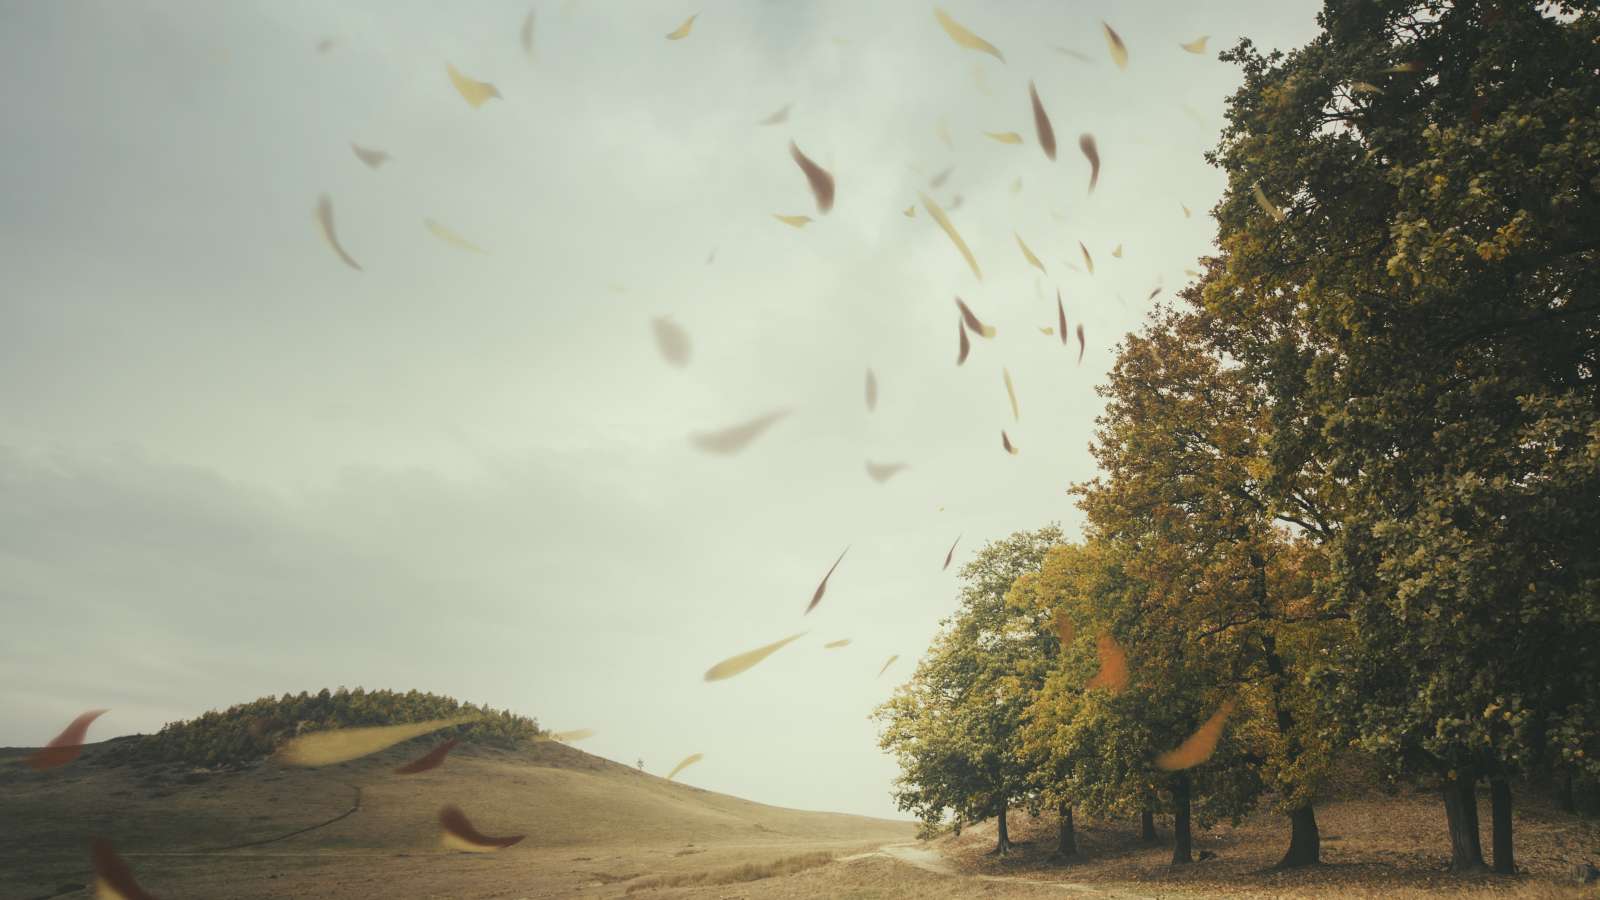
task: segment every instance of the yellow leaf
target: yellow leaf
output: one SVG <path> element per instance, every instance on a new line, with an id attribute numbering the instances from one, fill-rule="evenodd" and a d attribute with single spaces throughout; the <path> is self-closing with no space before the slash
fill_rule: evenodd
<path id="1" fill-rule="evenodd" d="M 1020 422 L 1020 417 L 1017 398 L 1012 380 L 1008 370 L 1003 367 L 1003 377 L 1014 419 Z"/>
<path id="2" fill-rule="evenodd" d="M 1020 134 L 1015 132 L 1004 132 L 1000 133 L 990 132 L 984 132 L 985 135 L 998 142 L 1006 144 L 1020 144 L 1022 141 Z"/>
<path id="3" fill-rule="evenodd" d="M 898 654 L 895 655 L 891 655 L 883 665 L 877 677 L 881 677 L 894 662 L 898 659 Z"/>
<path id="4" fill-rule="evenodd" d="M 1286 217 L 1282 211 L 1268 199 L 1261 187 L 1260 182 L 1256 181 L 1252 188 L 1254 196 L 1259 206 L 1278 222 L 1283 222 Z"/>
<path id="5" fill-rule="evenodd" d="M 1028 263 L 1043 272 L 1047 271 L 1042 263 L 1026 244 L 1019 234 L 1014 231 L 1014 236 L 1021 251 Z"/>
<path id="6" fill-rule="evenodd" d="M 728 658 L 708 669 L 703 679 L 708 682 L 727 679 L 747 671 L 784 646 L 804 635 L 804 631 L 764 646 Z"/>
<path id="7" fill-rule="evenodd" d="M 919 197 L 929 214 L 946 234 L 963 256 L 976 277 L 981 281 L 982 277 L 977 261 L 968 247 L 938 204 L 926 195 L 919 192 Z"/>
<path id="8" fill-rule="evenodd" d="M 669 40 L 679 40 L 688 36 L 690 33 L 698 14 L 693 14 L 676 29 L 665 36 Z"/>
<path id="9" fill-rule="evenodd" d="M 280 748 L 276 755 L 279 762 L 288 765 L 313 767 L 330 765 L 355 759 L 378 752 L 406 740 L 446 728 L 476 721 L 480 718 L 474 714 L 459 717 L 388 726 L 348 728 L 316 732 L 291 739 Z"/>
<path id="10" fill-rule="evenodd" d="M 491 98 L 500 98 L 501 94 L 493 84 L 485 82 L 481 82 L 464 75 L 451 64 L 447 64 L 447 70 L 452 83 L 458 92 L 469 105 L 475 109 L 479 108 Z"/>
<path id="11" fill-rule="evenodd" d="M 942 9 L 935 8 L 935 14 L 936 20 L 953 41 L 963 47 L 980 51 L 992 55 L 1003 62 L 1004 58 L 1001 52 L 996 47 L 972 32 L 954 20 Z"/>
<path id="12" fill-rule="evenodd" d="M 477 253 L 486 253 L 484 250 L 448 228 L 430 219 L 425 219 L 424 224 L 427 229 L 436 236 L 450 244 L 464 250 Z"/>
<path id="13" fill-rule="evenodd" d="M 773 217 L 779 221 L 796 228 L 803 228 L 813 220 L 809 216 L 801 215 L 788 215 L 774 214 Z"/>
<path id="14" fill-rule="evenodd" d="M 686 757 L 676 765 L 666 777 L 670 781 L 680 772 L 685 768 L 704 759 L 702 753 L 695 753 Z"/>
<path id="15" fill-rule="evenodd" d="M 1206 46 L 1209 35 L 1204 35 L 1188 43 L 1181 43 L 1180 47 L 1188 52 L 1195 54 L 1204 54 L 1206 50 Z"/>
<path id="16" fill-rule="evenodd" d="M 1102 22 L 1104 33 L 1112 60 L 1121 69 L 1126 69 L 1128 62 L 1128 52 L 1125 45 L 1117 32 L 1106 23 Z"/>

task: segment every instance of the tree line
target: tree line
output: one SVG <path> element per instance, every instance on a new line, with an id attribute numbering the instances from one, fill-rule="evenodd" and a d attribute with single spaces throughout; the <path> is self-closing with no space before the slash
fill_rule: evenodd
<path id="1" fill-rule="evenodd" d="M 1243 72 L 1218 144 L 1206 157 L 1229 178 L 1215 215 L 1217 252 L 1185 290 L 1118 345 L 1092 447 L 1100 474 L 1072 488 L 1085 521 L 1077 542 L 1052 526 L 990 543 L 963 570 L 960 603 L 908 683 L 874 714 L 902 768 L 897 800 L 929 822 L 1000 817 L 1003 851 L 1008 809 L 1053 807 L 1061 820 L 1060 853 L 1074 853 L 1072 814 L 1174 817 L 1173 863 L 1191 860 L 1191 824 L 1235 820 L 1263 801 L 1285 816 L 1284 867 L 1320 861 L 1316 811 L 1337 760 L 1355 753 L 1381 781 L 1439 791 L 1454 870 L 1485 869 L 1476 796 L 1488 786 L 1493 870 L 1513 873 L 1512 789 L 1535 777 L 1570 807 L 1575 787 L 1600 780 L 1600 190 L 1600 4 L 1589 2 L 1329 0 L 1309 45 L 1264 55 L 1246 39 L 1221 56 Z M 1210 721 L 1224 728 L 1208 758 L 1181 768 L 1156 764 Z"/>

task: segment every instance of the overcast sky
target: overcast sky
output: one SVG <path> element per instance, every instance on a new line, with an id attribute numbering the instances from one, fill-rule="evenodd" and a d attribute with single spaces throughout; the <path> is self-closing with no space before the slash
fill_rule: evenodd
<path id="1" fill-rule="evenodd" d="M 1058 520 L 1073 535 L 1082 520 L 1065 488 L 1095 471 L 1087 446 L 1115 343 L 1210 250 L 1222 177 L 1203 163 L 1238 75 L 1215 54 L 1246 35 L 1265 48 L 1301 46 L 1316 31 L 1312 2 L 947 2 L 950 15 L 1003 50 L 1005 62 L 956 45 L 922 2 L 538 2 L 531 59 L 518 40 L 527 2 L 2 2 L 0 6 L 0 153 L 0 745 L 41 745 L 83 709 L 109 707 L 91 738 L 136 732 L 263 695 L 340 686 L 428 690 L 533 715 L 546 728 L 598 730 L 581 748 L 663 774 L 688 753 L 706 754 L 681 780 L 767 803 L 891 816 L 893 768 L 867 715 L 905 677 L 956 600 L 956 569 L 984 541 Z M 687 439 L 783 407 L 794 412 L 733 457 L 702 454 Z M 810 632 L 743 676 L 708 685 L 702 673 L 720 659 L 800 631 Z M 837 176 L 837 205 L 822 216 L 786 148 L 790 139 Z M 924 210 L 902 215 L 922 189 L 944 204 L 983 268 L 980 282 Z M 999 331 L 957 368 L 957 293 Z M 654 316 L 671 316 L 694 341 L 687 368 L 668 366 L 651 335 Z M 1055 289 L 1088 337 L 1084 361 L 1039 328 L 1055 325 Z M 1026 89 L 1035 80 L 1061 146 L 1052 164 L 1036 144 Z M 331 196 L 339 240 L 364 271 L 348 269 L 322 239 L 312 215 L 321 193 Z M 504 95 L 473 110 L 451 86 L 447 63 Z M 1104 165 L 1093 195 L 1077 135 L 1095 133 Z M 1104 16 L 1128 44 L 1128 69 L 1113 66 L 1099 25 Z M 423 219 L 437 220 L 487 251 L 468 253 L 427 232 Z M 815 612 L 802 616 L 821 575 L 850 546 Z M 867 461 L 910 464 L 885 484 L 867 478 Z M 351 141 L 394 157 L 376 172 L 354 157 Z M 875 413 L 862 400 L 868 366 L 881 388 Z M 1012 232 L 1039 254 L 1049 274 L 1028 267 Z M 1015 382 L 1021 421 L 1012 420 L 1001 367 Z M 982 132 L 1020 132 L 1022 145 L 993 142 Z M 964 535 L 949 572 L 939 568 L 956 535 Z M 698 11 L 689 37 L 663 37 Z M 1177 46 L 1209 33 L 1204 56 Z M 755 124 L 791 102 L 787 123 Z M 812 215 L 800 231 L 772 215 Z"/>

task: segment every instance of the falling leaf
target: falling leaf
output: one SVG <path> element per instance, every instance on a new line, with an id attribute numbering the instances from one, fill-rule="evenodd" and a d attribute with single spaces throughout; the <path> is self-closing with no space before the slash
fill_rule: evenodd
<path id="1" fill-rule="evenodd" d="M 929 180 L 929 187 L 937 189 L 943 185 L 953 171 L 953 167 L 949 167 L 938 173 Z"/>
<path id="2" fill-rule="evenodd" d="M 803 228 L 813 220 L 809 216 L 801 215 L 788 215 L 774 214 L 774 218 L 783 223 L 795 228 Z"/>
<path id="3" fill-rule="evenodd" d="M 1067 321 L 1065 315 L 1059 288 L 1057 292 L 1058 316 L 1059 333 L 1061 342 L 1065 346 L 1067 342 Z"/>
<path id="4" fill-rule="evenodd" d="M 1063 649 L 1071 644 L 1075 636 L 1075 628 L 1071 620 L 1066 614 L 1064 610 L 1057 610 L 1054 617 L 1054 624 L 1057 636 Z"/>
<path id="5" fill-rule="evenodd" d="M 1259 206 L 1278 222 L 1283 222 L 1287 216 L 1267 198 L 1258 179 L 1253 185 L 1253 194 Z"/>
<path id="6" fill-rule="evenodd" d="M 708 254 L 706 261 L 707 266 L 708 265 L 714 262 L 717 252 L 717 248 L 713 248 Z"/>
<path id="7" fill-rule="evenodd" d="M 676 29 L 665 36 L 669 40 L 679 40 L 688 36 L 699 13 L 690 16 Z"/>
<path id="8" fill-rule="evenodd" d="M 792 105 L 792 101 L 759 122 L 758 124 L 764 126 L 776 125 L 787 121 Z"/>
<path id="9" fill-rule="evenodd" d="M 955 43 L 966 48 L 988 53 L 1003 62 L 1004 58 L 1001 52 L 993 45 L 976 35 L 953 19 L 941 9 L 935 8 L 935 16 L 939 24 Z"/>
<path id="10" fill-rule="evenodd" d="M 1126 69 L 1128 62 L 1128 51 L 1123 41 L 1114 29 L 1102 20 L 1102 25 L 1112 61 L 1121 69 Z"/>
<path id="11" fill-rule="evenodd" d="M 938 204 L 926 195 L 919 192 L 919 198 L 922 202 L 924 207 L 964 257 L 976 278 L 981 281 L 982 277 L 977 261 L 968 247 Z"/>
<path id="12" fill-rule="evenodd" d="M 325 54 L 329 52 L 339 44 L 340 39 L 336 37 L 330 37 L 320 40 L 316 45 L 316 49 L 318 53 Z"/>
<path id="13" fill-rule="evenodd" d="M 1056 156 L 1056 144 L 1052 125 L 1033 82 L 1030 81 L 1029 90 L 1038 142 L 1048 159 L 1055 160 Z"/>
<path id="14" fill-rule="evenodd" d="M 954 551 L 959 543 L 961 537 L 959 534 L 958 537 L 952 544 L 946 556 L 941 571 L 947 570 L 952 560 Z"/>
<path id="15" fill-rule="evenodd" d="M 1080 321 L 1076 328 L 1076 334 L 1080 347 L 1080 351 L 1077 362 L 1080 366 L 1083 359 L 1086 343 L 1084 327 Z"/>
<path id="16" fill-rule="evenodd" d="M 949 210 L 953 211 L 959 208 L 962 204 L 963 200 L 963 196 L 957 193 L 952 199 L 949 205 Z"/>
<path id="17" fill-rule="evenodd" d="M 362 272 L 362 267 L 347 253 L 339 242 L 335 231 L 331 199 L 326 193 L 319 196 L 318 206 L 316 212 L 316 218 L 325 239 L 342 261 L 352 268 Z"/>
<path id="18" fill-rule="evenodd" d="M 957 362 L 958 366 L 962 365 L 968 357 L 970 350 L 970 342 L 967 336 L 965 323 L 958 319 L 959 341 L 958 359 Z"/>
<path id="19" fill-rule="evenodd" d="M 894 662 L 898 659 L 898 654 L 894 655 L 891 655 L 883 665 L 877 677 L 881 677 Z"/>
<path id="20" fill-rule="evenodd" d="M 405 775 L 416 774 L 434 769 L 441 765 L 451 750 L 458 745 L 460 739 L 452 738 L 445 741 L 424 755 L 413 761 L 394 770 L 395 774 Z"/>
<path id="21" fill-rule="evenodd" d="M 1195 270 L 1186 268 L 1184 270 L 1185 274 L 1191 277 L 1200 277 L 1201 273 Z"/>
<path id="22" fill-rule="evenodd" d="M 849 546 L 847 546 L 819 583 L 810 602 L 807 607 L 804 614 L 808 614 L 818 605 L 826 590 L 828 581 L 848 551 Z M 870 461 L 867 465 L 869 475 L 881 482 L 891 475 L 892 471 L 882 477 L 873 473 L 873 465 Z"/>
<path id="23" fill-rule="evenodd" d="M 1180 207 L 1185 217 L 1188 218 L 1192 217 L 1191 210 L 1184 204 L 1180 202 Z"/>
<path id="24" fill-rule="evenodd" d="M 721 454 L 730 454 L 738 452 L 762 434 L 772 425 L 787 415 L 789 410 L 778 410 L 758 417 L 748 422 L 711 432 L 701 432 L 690 435 L 690 441 L 695 447 L 705 452 Z"/>
<path id="25" fill-rule="evenodd" d="M 866 472 L 875 482 L 884 483 L 900 471 L 909 468 L 909 464 L 901 463 L 884 464 L 866 461 Z"/>
<path id="26" fill-rule="evenodd" d="M 1012 379 L 1007 368 L 1003 368 L 1003 378 L 1013 415 L 1015 421 L 1020 421 L 1020 417 L 1017 399 Z"/>
<path id="27" fill-rule="evenodd" d="M 1379 74 L 1399 74 L 1414 73 L 1421 70 L 1422 67 L 1420 62 L 1410 61 L 1412 62 L 1404 62 L 1388 68 L 1380 70 Z"/>
<path id="28" fill-rule="evenodd" d="M 308 767 L 319 767 L 348 761 L 372 754 L 404 741 L 443 729 L 477 721 L 479 717 L 474 715 L 396 725 L 334 729 L 310 733 L 291 739 L 278 750 L 276 757 L 281 764 Z"/>
<path id="29" fill-rule="evenodd" d="M 1162 287 L 1158 285 L 1158 286 L 1153 289 L 1147 297 L 1147 301 L 1152 300 L 1161 293 Z"/>
<path id="30" fill-rule="evenodd" d="M 597 733 L 594 729 L 585 728 L 553 733 L 550 737 L 552 740 L 565 743 L 570 743 L 586 739 L 593 736 Z"/>
<path id="31" fill-rule="evenodd" d="M 663 358 L 670 364 L 680 368 L 686 366 L 691 357 L 691 344 L 687 331 L 667 317 L 657 317 L 652 319 L 652 327 L 658 348 Z"/>
<path id="32" fill-rule="evenodd" d="M 1089 275 L 1093 275 L 1094 271 L 1094 263 L 1092 257 L 1084 244 L 1080 240 L 1079 244 L 1081 252 L 1086 264 Z"/>
<path id="33" fill-rule="evenodd" d="M 1111 256 L 1115 258 L 1121 258 L 1123 254 L 1123 246 L 1120 242 L 1111 252 Z"/>
<path id="34" fill-rule="evenodd" d="M 378 169 L 383 163 L 391 159 L 391 155 L 383 151 L 364 148 L 351 142 L 352 150 L 359 160 L 374 170 Z"/>
<path id="35" fill-rule="evenodd" d="M 1019 234 L 1014 231 L 1014 236 L 1019 247 L 1026 260 L 1033 266 L 1043 272 L 1047 271 L 1042 263 L 1026 244 Z"/>
<path id="36" fill-rule="evenodd" d="M 869 367 L 866 372 L 865 387 L 865 400 L 867 408 L 869 412 L 875 410 L 877 402 L 878 392 L 877 380 L 873 371 Z"/>
<path id="37" fill-rule="evenodd" d="M 1188 43 L 1180 43 L 1181 48 L 1190 53 L 1199 55 L 1205 53 L 1209 35 L 1204 35 Z"/>
<path id="38" fill-rule="evenodd" d="M 485 253 L 487 252 L 447 227 L 431 219 L 424 219 L 424 225 L 431 233 L 450 244 L 466 251 L 478 253 Z"/>
<path id="39" fill-rule="evenodd" d="M 535 11 L 530 9 L 523 23 L 520 34 L 521 44 L 526 54 L 530 56 L 533 54 L 533 42 L 535 19 Z"/>
<path id="40" fill-rule="evenodd" d="M 1208 760 L 1214 752 L 1221 735 L 1224 723 L 1235 707 L 1235 701 L 1230 697 L 1198 730 L 1175 749 L 1161 754 L 1155 759 L 1155 766 L 1164 771 L 1174 771 L 1190 768 Z"/>
<path id="41" fill-rule="evenodd" d="M 1352 83 L 1351 88 L 1353 92 L 1360 93 L 1382 93 L 1381 89 L 1375 85 L 1367 82 L 1358 81 Z"/>
<path id="42" fill-rule="evenodd" d="M 688 756 L 678 763 L 666 777 L 670 781 L 681 771 L 685 768 L 704 759 L 702 753 L 695 753 Z"/>
<path id="43" fill-rule="evenodd" d="M 134 878 L 131 869 L 121 857 L 116 854 L 109 842 L 102 838 L 96 837 L 91 840 L 91 862 L 96 879 L 95 894 L 101 900 L 156 900 L 153 896 L 141 888 Z"/>
<path id="44" fill-rule="evenodd" d="M 443 833 L 441 842 L 448 848 L 468 852 L 491 852 L 514 845 L 524 839 L 523 835 L 503 837 L 491 837 L 484 835 L 475 828 L 459 808 L 452 805 L 441 809 L 438 820 Z"/>
<path id="45" fill-rule="evenodd" d="M 851 643 L 851 639 L 840 639 L 824 644 L 824 649 L 837 649 L 848 645 Z"/>
<path id="46" fill-rule="evenodd" d="M 1023 141 L 1019 133 L 1013 132 L 983 132 L 986 136 L 998 142 L 1006 144 L 1019 144 Z"/>
<path id="47" fill-rule="evenodd" d="M 1092 63 L 1093 59 L 1088 55 L 1079 51 L 1057 45 L 1052 48 L 1057 52 L 1083 62 Z"/>
<path id="48" fill-rule="evenodd" d="M 973 77 L 975 85 L 981 94 L 987 96 L 994 96 L 987 83 L 985 70 L 982 63 L 974 63 L 973 70 Z"/>
<path id="49" fill-rule="evenodd" d="M 1091 133 L 1082 133 L 1079 142 L 1080 149 L 1091 165 L 1091 174 L 1088 191 L 1092 193 L 1097 184 L 1100 167 L 1100 159 L 1095 138 Z"/>
<path id="50" fill-rule="evenodd" d="M 447 70 L 452 83 L 458 92 L 469 105 L 475 109 L 479 108 L 491 98 L 501 98 L 501 94 L 493 84 L 478 81 L 463 74 L 452 65 L 447 63 Z"/>
<path id="51" fill-rule="evenodd" d="M 910 218 L 915 218 L 915 204 L 913 204 L 902 211 L 903 215 Z"/>
<path id="52" fill-rule="evenodd" d="M 1014 181 L 1011 186 L 1011 192 L 1014 194 L 1020 193 L 1022 186 L 1022 179 L 1019 175 Z"/>
<path id="53" fill-rule="evenodd" d="M 792 140 L 790 146 L 791 155 L 806 177 L 813 193 L 819 212 L 827 214 L 833 206 L 835 187 L 833 176 L 806 156 Z"/>
<path id="54" fill-rule="evenodd" d="M 37 771 L 41 771 L 59 767 L 74 761 L 81 754 L 89 726 L 97 719 L 109 710 L 98 709 L 82 713 L 44 747 L 27 757 L 24 761 L 29 767 Z"/>
<path id="55" fill-rule="evenodd" d="M 1014 456 L 1018 454 L 1018 450 L 1011 442 L 1006 432 L 1002 429 L 1002 445 L 1004 450 L 1009 454 Z"/>
<path id="56" fill-rule="evenodd" d="M 997 333 L 995 328 L 981 322 L 958 295 L 955 301 L 960 311 L 967 328 L 986 338 L 993 338 Z"/>
<path id="57" fill-rule="evenodd" d="M 942 116 L 936 124 L 936 135 L 947 148 L 953 149 L 953 144 L 946 119 Z"/>
<path id="58" fill-rule="evenodd" d="M 707 670 L 703 679 L 708 682 L 727 679 L 748 670 L 787 644 L 803 636 L 804 631 L 770 644 L 734 656 L 720 662 Z"/>
<path id="59" fill-rule="evenodd" d="M 1038 326 L 1041 334 L 1049 336 L 1055 334 L 1055 328 L 1052 326 Z"/>
<path id="60" fill-rule="evenodd" d="M 1097 637 L 1097 651 L 1100 662 L 1099 672 L 1085 685 L 1086 691 L 1104 687 L 1113 694 L 1118 693 L 1125 689 L 1128 683 L 1128 672 L 1125 652 L 1108 631 L 1103 631 Z"/>

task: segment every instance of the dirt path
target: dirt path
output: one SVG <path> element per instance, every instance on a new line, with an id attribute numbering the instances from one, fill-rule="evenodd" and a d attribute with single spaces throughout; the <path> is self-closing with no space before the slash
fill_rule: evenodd
<path id="1" fill-rule="evenodd" d="M 1042 881 L 1012 876 L 976 875 L 963 874 L 936 849 L 913 842 L 883 845 L 875 851 L 840 858 L 840 862 L 878 856 L 890 858 L 933 874 L 979 881 L 1004 883 L 1048 888 L 1052 887 L 1084 895 L 1111 898 L 1118 900 L 1143 900 L 1154 895 L 1102 888 L 1078 882 L 1060 882 Z"/>

